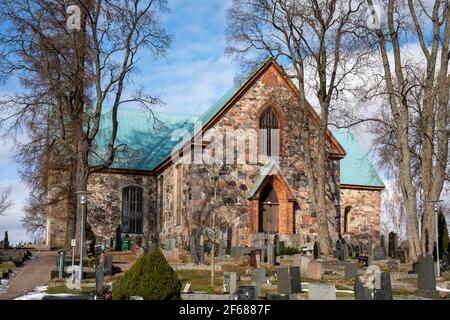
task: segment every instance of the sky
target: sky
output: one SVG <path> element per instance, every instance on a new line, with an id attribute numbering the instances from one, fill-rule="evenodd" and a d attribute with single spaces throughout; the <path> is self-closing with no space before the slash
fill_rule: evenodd
<path id="1" fill-rule="evenodd" d="M 172 47 L 168 52 L 167 56 L 159 60 L 147 59 L 141 59 L 138 71 L 128 89 L 133 92 L 133 87 L 143 86 L 144 91 L 159 97 L 164 102 L 163 106 L 157 107 L 157 110 L 175 113 L 199 115 L 232 86 L 235 77 L 239 71 L 238 65 L 225 55 L 226 39 L 225 35 L 226 23 L 226 11 L 232 0 L 169 0 L 170 13 L 166 14 L 162 19 L 162 23 L 173 37 Z M 19 241 L 31 241 L 35 239 L 28 235 L 21 225 L 22 207 L 28 195 L 28 189 L 20 180 L 17 166 L 14 162 L 12 149 L 13 145 L 9 143 L 0 144 L 0 186 L 12 185 L 14 189 L 13 206 L 8 212 L 6 216 L 0 217 L 0 239 L 2 239 L 4 231 L 8 229 L 10 242 L 15 243 Z M 370 149 L 370 137 L 361 133 L 358 137 L 366 151 Z M 12 80 L 5 87 L 0 88 L 0 92 L 6 92 L 17 88 L 17 81 Z"/>

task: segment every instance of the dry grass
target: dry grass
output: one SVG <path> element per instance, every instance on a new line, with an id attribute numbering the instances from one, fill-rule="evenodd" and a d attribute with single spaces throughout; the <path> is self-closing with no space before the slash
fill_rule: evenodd
<path id="1" fill-rule="evenodd" d="M 202 291 L 210 293 L 214 293 L 218 287 L 222 286 L 223 278 L 223 272 L 216 272 L 215 275 L 214 287 L 211 286 L 210 281 L 210 270 L 177 270 L 176 273 L 178 277 L 182 283 L 182 288 L 187 283 L 191 283 L 191 289 L 194 291 Z"/>

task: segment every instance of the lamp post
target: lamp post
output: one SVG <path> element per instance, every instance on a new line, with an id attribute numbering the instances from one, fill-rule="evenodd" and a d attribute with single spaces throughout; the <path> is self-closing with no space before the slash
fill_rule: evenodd
<path id="1" fill-rule="evenodd" d="M 84 246 L 85 230 L 86 210 L 87 202 L 89 193 L 86 191 L 80 191 L 75 193 L 80 195 L 81 215 L 80 239 L 80 253 L 79 274 L 79 279 L 80 283 L 83 278 L 83 267 L 84 251 L 83 253 Z"/>
<path id="2" fill-rule="evenodd" d="M 437 267 L 436 274 L 439 279 L 440 276 L 440 264 L 439 247 L 439 243 L 438 224 L 438 215 L 439 203 L 443 201 L 444 200 L 437 200 L 433 201 L 428 201 L 434 204 L 435 222 L 436 244 L 436 251 Z"/>

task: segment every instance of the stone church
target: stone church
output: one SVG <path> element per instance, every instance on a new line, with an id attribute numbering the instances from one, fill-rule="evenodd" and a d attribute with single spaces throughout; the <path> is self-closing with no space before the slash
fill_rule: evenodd
<path id="1" fill-rule="evenodd" d="M 308 126 L 314 140 L 318 131 L 318 116 L 310 105 L 299 105 L 298 90 L 275 60 L 267 60 L 244 81 L 226 93 L 200 117 L 150 111 L 139 109 L 120 109 L 118 116 L 119 124 L 116 144 L 126 146 L 117 154 L 111 169 L 90 175 L 88 186 L 89 195 L 87 220 L 98 240 L 108 242 L 114 237 L 117 226 L 121 226 L 122 233 L 138 243 L 171 241 L 179 245 L 187 245 L 191 237 L 204 234 L 209 230 L 222 230 L 220 236 L 231 237 L 232 246 L 254 246 L 269 234 L 278 234 L 280 240 L 299 245 L 314 241 L 317 237 L 317 216 L 310 200 L 305 168 L 304 145 L 298 134 Z M 381 193 L 384 185 L 361 147 L 349 132 L 339 130 L 329 130 L 327 145 L 327 211 L 330 234 L 335 241 L 339 234 L 351 241 L 378 240 L 380 230 Z M 66 239 L 67 214 L 64 202 L 48 207 L 47 244 L 52 248 L 64 247 Z M 104 120 L 97 141 L 99 153 L 106 144 L 111 127 Z M 63 175 L 55 174 L 49 176 L 49 197 L 60 183 Z M 220 163 L 204 161 L 212 158 L 228 160 Z M 199 154 L 209 154 L 203 159 L 194 159 Z"/>

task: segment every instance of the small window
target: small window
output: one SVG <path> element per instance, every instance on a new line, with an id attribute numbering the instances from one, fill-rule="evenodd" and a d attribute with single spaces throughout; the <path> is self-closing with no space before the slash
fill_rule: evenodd
<path id="1" fill-rule="evenodd" d="M 272 108 L 267 108 L 261 115 L 259 121 L 259 127 L 260 155 L 271 157 L 279 156 L 279 146 L 280 142 L 279 133 L 280 129 L 278 117 Z"/>
<path id="2" fill-rule="evenodd" d="M 138 187 L 128 187 L 123 189 L 122 204 L 122 218 L 123 232 L 128 233 L 142 233 L 143 207 L 143 192 L 142 188 Z"/>

